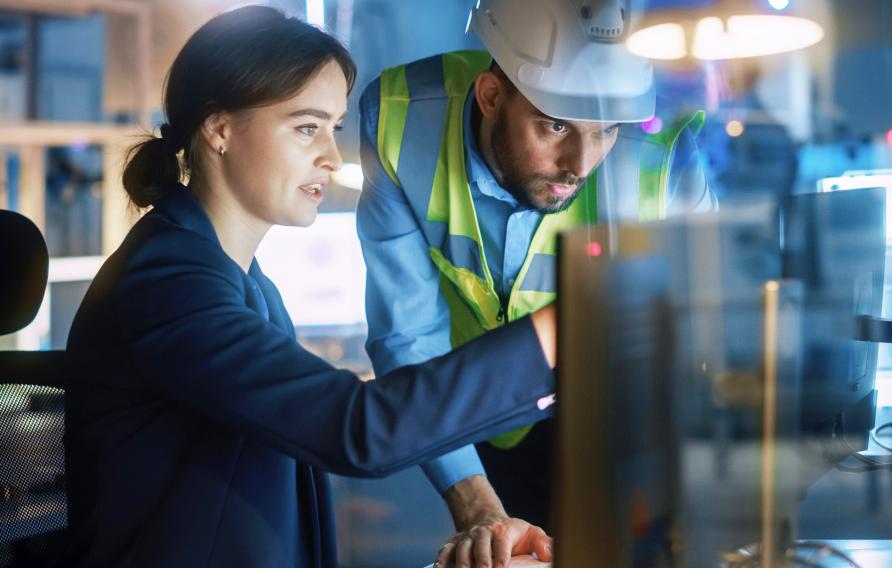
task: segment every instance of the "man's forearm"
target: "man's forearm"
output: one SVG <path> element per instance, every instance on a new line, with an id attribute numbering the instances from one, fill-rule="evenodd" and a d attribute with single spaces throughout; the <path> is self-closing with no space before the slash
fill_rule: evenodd
<path id="1" fill-rule="evenodd" d="M 488 521 L 506 518 L 507 514 L 500 500 L 486 477 L 482 475 L 474 475 L 457 482 L 442 495 L 452 516 L 457 531 L 464 531 L 475 525 Z"/>

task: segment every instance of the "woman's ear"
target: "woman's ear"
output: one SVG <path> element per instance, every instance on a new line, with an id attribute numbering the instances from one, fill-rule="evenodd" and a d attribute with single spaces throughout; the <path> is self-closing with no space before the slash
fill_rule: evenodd
<path id="1" fill-rule="evenodd" d="M 209 149 L 213 153 L 224 155 L 228 148 L 227 145 L 231 139 L 232 123 L 232 114 L 225 112 L 219 112 L 209 115 L 203 122 L 200 129 L 202 141 Z"/>
<path id="2" fill-rule="evenodd" d="M 495 73 L 491 71 L 483 71 L 475 78 L 475 98 L 483 116 L 491 120 L 495 120 L 502 105 L 506 101 L 508 93 L 500 77 Z"/>

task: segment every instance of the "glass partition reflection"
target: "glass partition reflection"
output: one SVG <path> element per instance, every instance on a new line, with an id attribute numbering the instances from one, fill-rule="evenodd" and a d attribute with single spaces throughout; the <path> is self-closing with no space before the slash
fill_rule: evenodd
<path id="1" fill-rule="evenodd" d="M 885 265 L 885 188 L 800 195 L 779 203 L 770 201 L 648 224 L 586 227 L 566 234 L 561 242 L 559 383 L 557 488 L 558 552 L 563 566 L 593 558 L 613 566 L 765 566 L 794 561 L 812 539 L 849 539 L 856 524 L 865 536 L 885 533 L 883 502 L 850 508 L 847 519 L 826 499 L 846 494 L 850 503 L 860 502 L 875 473 L 889 466 L 870 439 L 876 408 L 877 343 L 886 339 L 881 314 Z"/>

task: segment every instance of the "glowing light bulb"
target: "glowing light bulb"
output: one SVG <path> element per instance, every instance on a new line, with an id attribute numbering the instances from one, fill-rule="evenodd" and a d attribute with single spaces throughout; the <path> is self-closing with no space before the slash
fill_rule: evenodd
<path id="1" fill-rule="evenodd" d="M 819 24 L 809 19 L 774 14 L 770 15 L 733 15 L 724 20 L 717 17 L 705 17 L 695 23 L 690 55 L 687 51 L 686 29 L 679 23 L 663 23 L 644 28 L 632 34 L 626 44 L 627 49 L 634 54 L 652 59 L 675 60 L 691 55 L 701 60 L 719 60 L 761 56 L 789 52 L 808 47 L 822 40 L 824 36 L 824 30 Z"/>
<path id="2" fill-rule="evenodd" d="M 627 42 L 627 49 L 634 54 L 652 59 L 671 60 L 681 59 L 687 55 L 685 44 L 685 33 L 683 27 L 676 23 L 667 23 L 646 28 L 634 33 Z"/>
<path id="3" fill-rule="evenodd" d="M 820 41 L 824 35 L 823 27 L 810 20 L 786 16 L 772 15 L 746 15 L 744 16 L 732 16 L 725 22 L 715 17 L 703 18 L 697 23 L 692 52 L 697 58 L 705 60 L 715 60 L 762 56 L 793 51 L 807 47 Z"/>

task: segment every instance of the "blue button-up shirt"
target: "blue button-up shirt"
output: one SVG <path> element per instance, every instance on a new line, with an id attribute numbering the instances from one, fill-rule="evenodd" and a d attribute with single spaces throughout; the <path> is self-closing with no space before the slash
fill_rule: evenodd
<path id="1" fill-rule="evenodd" d="M 427 244 L 404 193 L 388 176 L 378 157 L 377 136 L 380 105 L 380 84 L 375 80 L 365 91 L 360 101 L 361 123 L 361 153 L 364 183 L 357 211 L 357 226 L 367 268 L 366 304 L 369 332 L 366 346 L 376 373 L 381 374 L 398 367 L 421 362 L 451 351 L 449 307 L 440 293 L 440 275 L 429 256 Z M 474 99 L 472 89 L 464 105 L 464 143 L 468 178 L 484 246 L 484 254 L 498 294 L 503 297 L 508 296 L 525 259 L 542 214 L 524 207 L 504 188 L 499 185 L 480 153 L 471 121 Z M 690 211 L 714 208 L 714 198 L 705 186 L 693 137 L 683 135 L 677 147 L 670 170 L 670 184 L 668 201 Z M 467 446 L 421 467 L 441 494 L 455 483 L 471 475 L 485 473 L 474 446 Z M 693 204 L 690 197 L 673 198 L 684 192 L 695 197 Z"/>

